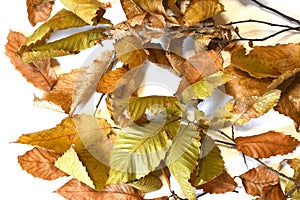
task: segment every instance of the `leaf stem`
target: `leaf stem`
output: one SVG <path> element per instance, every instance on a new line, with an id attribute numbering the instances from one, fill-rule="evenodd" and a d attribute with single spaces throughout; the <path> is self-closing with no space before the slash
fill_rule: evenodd
<path id="1" fill-rule="evenodd" d="M 258 5 L 259 6 L 272 12 L 292 22 L 296 23 L 300 25 L 300 21 L 285 14 L 284 14 L 281 12 L 273 8 L 267 6 L 256 0 L 249 0 L 251 1 Z"/>
<path id="2" fill-rule="evenodd" d="M 215 139 L 217 140 L 213 140 L 217 143 L 218 143 L 233 147 L 234 148 L 235 148 L 238 146 L 234 143 L 232 143 L 219 140 Z"/>

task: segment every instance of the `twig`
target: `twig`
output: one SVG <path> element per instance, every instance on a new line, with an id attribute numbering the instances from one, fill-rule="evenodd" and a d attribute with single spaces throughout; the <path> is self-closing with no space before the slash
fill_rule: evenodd
<path id="1" fill-rule="evenodd" d="M 288 25 L 286 25 L 276 24 L 264 21 L 251 19 L 247 19 L 249 20 L 244 20 L 233 22 L 231 22 L 227 24 L 224 25 L 228 26 L 237 24 L 246 23 L 258 23 L 265 24 L 271 26 L 277 27 L 288 28 L 296 28 Z"/>
<path id="2" fill-rule="evenodd" d="M 96 108 L 94 112 L 94 116 L 95 116 L 98 110 L 98 108 L 102 100 L 105 95 L 106 94 L 101 94 L 101 96 L 96 106 Z"/>
<path id="3" fill-rule="evenodd" d="M 217 143 L 223 144 L 229 146 L 230 146 L 234 148 L 236 148 L 237 145 L 233 143 L 223 141 L 219 140 L 213 140 Z"/>
<path id="4" fill-rule="evenodd" d="M 300 182 L 299 182 L 296 180 L 276 170 L 271 167 L 270 167 L 263 162 L 259 159 L 257 158 L 253 158 L 267 169 L 277 174 L 277 175 L 282 177 L 292 182 L 296 185 L 298 186 L 296 187 L 300 187 Z"/>
<path id="5" fill-rule="evenodd" d="M 275 13 L 280 16 L 292 22 L 294 22 L 300 25 L 300 21 L 285 14 L 284 14 L 281 12 L 273 8 L 267 6 L 256 0 L 249 0 L 251 1 L 258 5 L 259 6 L 268 10 Z"/>
<path id="6" fill-rule="evenodd" d="M 233 138 L 229 137 L 227 134 L 220 130 L 218 130 L 219 133 L 224 136 L 228 139 L 234 142 L 235 142 Z"/>

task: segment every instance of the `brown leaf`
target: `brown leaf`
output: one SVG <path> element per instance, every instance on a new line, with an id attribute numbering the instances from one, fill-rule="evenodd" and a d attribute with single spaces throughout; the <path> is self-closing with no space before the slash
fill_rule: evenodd
<path id="1" fill-rule="evenodd" d="M 46 21 L 49 17 L 51 13 L 53 4 L 54 4 L 54 0 L 28 0 L 26 1 L 27 7 L 28 18 L 32 26 L 35 26 L 38 22 L 42 22 Z"/>
<path id="2" fill-rule="evenodd" d="M 261 196 L 260 200 L 286 200 L 286 196 L 285 196 L 279 183 L 275 185 L 271 185 L 269 186 L 263 187 L 262 192 L 262 198 Z"/>
<path id="3" fill-rule="evenodd" d="M 120 1 L 123 9 L 128 20 L 129 19 L 130 19 L 138 15 L 140 15 L 144 14 L 144 11 L 133 1 L 135 0 L 122 0 Z"/>
<path id="4" fill-rule="evenodd" d="M 73 90 L 74 83 L 80 71 L 80 69 L 73 69 L 71 72 L 62 74 L 58 77 L 58 81 L 53 90 L 46 92 L 40 100 L 44 100 L 52 102 L 57 105 L 60 105 L 65 112 L 69 113 L 71 108 L 73 97 L 74 88 Z"/>
<path id="5" fill-rule="evenodd" d="M 213 194 L 220 194 L 234 191 L 237 186 L 237 184 L 231 176 L 224 170 L 223 173 L 213 179 L 212 180 L 197 187 L 195 188 L 199 189 L 203 189 L 204 192 L 207 192 Z"/>
<path id="6" fill-rule="evenodd" d="M 268 131 L 268 132 L 258 135 L 243 137 L 236 137 L 235 141 L 237 145 L 237 149 L 246 155 L 247 155 L 254 158 L 267 158 L 271 156 L 280 155 L 286 154 L 291 152 L 294 151 L 299 143 L 299 141 L 292 137 L 279 132 L 272 131 Z"/>
<path id="7" fill-rule="evenodd" d="M 150 12 L 149 14 L 148 12 L 147 18 L 147 22 L 146 20 L 148 26 L 155 28 L 165 28 L 166 26 L 166 22 L 164 16 L 160 14 L 155 14 L 157 13 Z"/>
<path id="8" fill-rule="evenodd" d="M 158 65 L 165 68 L 167 67 L 167 68 L 171 67 L 171 65 L 166 55 L 166 51 L 162 48 L 161 44 L 157 43 L 153 43 L 149 42 L 149 43 L 144 44 L 144 49 L 145 47 L 148 52 L 148 59 L 149 61 Z"/>
<path id="9" fill-rule="evenodd" d="M 75 179 L 72 179 L 64 185 L 55 191 L 57 193 L 61 195 L 65 198 L 67 199 L 78 200 L 106 200 L 110 199 L 119 200 L 142 200 L 144 195 L 143 193 L 137 190 L 130 186 L 124 184 L 118 185 L 111 185 L 107 186 L 104 190 L 100 191 L 96 191 L 88 186 Z"/>
<path id="10" fill-rule="evenodd" d="M 55 72 L 51 67 L 51 64 L 50 59 L 48 59 L 31 63 L 23 63 L 21 58 L 20 57 L 16 55 L 16 53 L 19 47 L 25 42 L 26 38 L 23 34 L 18 32 L 10 31 L 10 32 L 7 38 L 8 41 L 5 47 L 6 49 L 6 55 L 11 58 L 10 59 L 11 62 L 15 67 L 27 80 L 27 81 L 31 83 L 36 87 L 43 90 L 51 90 L 53 86 L 57 81 L 57 78 Z"/>
<path id="11" fill-rule="evenodd" d="M 297 128 L 299 128 L 300 124 L 300 73 L 298 73 L 295 77 L 294 81 L 293 81 L 288 89 L 283 94 L 276 107 L 275 106 L 275 110 L 276 110 L 282 114 L 283 114 L 293 119 L 296 124 Z"/>
<path id="12" fill-rule="evenodd" d="M 62 155 L 55 152 L 40 148 L 33 148 L 32 150 L 28 151 L 23 155 L 22 156 L 18 156 L 18 161 L 22 168 L 24 170 L 35 177 L 41 178 L 47 180 L 54 180 L 61 177 L 66 176 L 67 176 L 67 174 L 63 172 L 56 167 L 54 166 L 54 162 Z"/>
<path id="13" fill-rule="evenodd" d="M 253 96 L 260 96 L 265 92 L 267 91 L 267 87 L 272 83 L 272 79 L 270 78 L 263 78 L 259 79 L 252 77 L 246 72 L 240 70 L 232 66 L 228 66 L 224 70 L 226 74 L 231 75 L 233 78 L 225 84 L 225 90 L 227 94 L 232 96 L 236 98 L 241 98 Z"/>
<path id="14" fill-rule="evenodd" d="M 263 188 L 270 186 L 274 186 L 279 183 L 279 179 L 278 175 L 271 171 L 266 169 L 264 166 L 259 166 L 257 167 L 252 169 L 241 175 L 240 176 L 241 180 L 242 178 L 242 183 L 247 193 L 254 196 L 262 196 L 263 194 Z"/>
<path id="15" fill-rule="evenodd" d="M 242 70 L 246 72 L 251 76 L 258 78 L 266 78 L 270 77 L 272 78 L 276 78 L 280 75 L 288 71 L 292 71 L 296 68 L 300 68 L 299 62 L 300 44 L 278 44 L 275 46 L 257 46 L 246 55 L 246 49 L 242 46 L 237 46 L 232 50 L 232 54 L 231 65 Z"/>
<path id="16" fill-rule="evenodd" d="M 107 73 L 102 76 L 98 83 L 96 90 L 97 92 L 107 94 L 112 92 L 118 84 L 118 81 L 125 75 L 128 70 L 126 67 L 120 67 L 122 68 L 117 68 L 114 70 Z"/>
<path id="17" fill-rule="evenodd" d="M 123 63 L 128 64 L 130 70 L 131 69 L 141 65 L 146 61 L 147 57 L 147 55 L 145 51 L 142 46 L 142 42 L 140 38 L 133 36 L 128 36 L 124 37 L 115 43 L 114 44 L 117 56 Z"/>
<path id="18" fill-rule="evenodd" d="M 184 77 L 183 78 L 180 83 L 178 88 L 176 94 L 180 94 L 183 90 L 192 84 L 197 82 L 208 76 L 213 74 L 223 69 L 222 62 L 222 57 L 212 50 L 208 51 L 205 51 L 198 53 L 191 57 L 186 60 L 182 65 L 178 71 L 182 71 Z"/>

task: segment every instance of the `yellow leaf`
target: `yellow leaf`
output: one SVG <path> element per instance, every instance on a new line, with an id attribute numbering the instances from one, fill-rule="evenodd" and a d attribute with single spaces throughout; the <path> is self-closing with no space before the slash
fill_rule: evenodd
<path id="1" fill-rule="evenodd" d="M 93 184 L 93 182 L 89 176 L 85 168 L 82 163 L 79 159 L 75 150 L 72 147 L 67 151 L 55 162 L 55 166 L 61 170 L 75 178 L 80 181 L 84 183 L 94 189 L 95 187 Z"/>

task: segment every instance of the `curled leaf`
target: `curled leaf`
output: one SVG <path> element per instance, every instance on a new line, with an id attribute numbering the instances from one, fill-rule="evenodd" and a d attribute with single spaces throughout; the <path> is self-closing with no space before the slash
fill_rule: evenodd
<path id="1" fill-rule="evenodd" d="M 34 26 L 39 22 L 43 22 L 47 20 L 50 16 L 52 9 L 53 3 L 54 5 L 54 0 L 37 0 L 39 1 L 33 0 L 28 0 L 26 1 L 27 7 L 28 18 L 32 26 Z"/>
<path id="2" fill-rule="evenodd" d="M 67 7 L 74 13 L 82 19 L 87 23 L 91 25 L 95 25 L 98 24 L 101 20 L 105 12 L 105 8 L 110 7 L 110 4 L 108 3 L 101 3 L 100 1 L 94 0 L 61 0 L 62 3 Z"/>
<path id="3" fill-rule="evenodd" d="M 159 178 L 155 176 L 151 173 L 141 179 L 133 182 L 132 183 L 128 183 L 128 185 L 132 186 L 137 189 L 143 192 L 150 192 L 158 190 L 163 186 L 162 182 Z"/>
<path id="4" fill-rule="evenodd" d="M 259 135 L 250 136 L 246 137 L 236 137 L 235 141 L 237 145 L 237 149 L 242 152 L 246 155 L 256 158 L 267 158 L 271 156 L 287 154 L 295 150 L 297 145 L 299 145 L 300 143 L 299 141 L 292 137 L 279 132 L 270 131 Z"/>
<path id="5" fill-rule="evenodd" d="M 47 180 L 54 180 L 60 177 L 66 176 L 68 175 L 54 166 L 55 161 L 62 155 L 51 151 L 40 148 L 33 148 L 32 150 L 28 151 L 23 155 L 22 156 L 18 156 L 18 161 L 22 168 L 22 169 L 27 171 L 27 172 L 35 177 L 38 177 Z"/>

